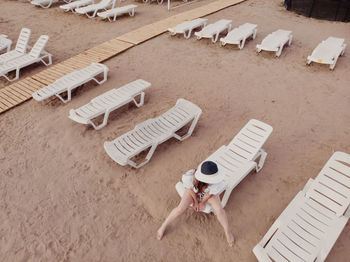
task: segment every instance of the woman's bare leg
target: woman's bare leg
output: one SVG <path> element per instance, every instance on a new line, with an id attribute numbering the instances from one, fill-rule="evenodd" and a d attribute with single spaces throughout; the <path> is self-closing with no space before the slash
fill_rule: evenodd
<path id="1" fill-rule="evenodd" d="M 229 229 L 228 221 L 227 216 L 225 211 L 222 207 L 220 199 L 218 196 L 212 196 L 208 201 L 211 206 L 214 210 L 218 220 L 224 229 L 227 240 L 230 246 L 233 246 L 234 242 L 234 238 L 232 234 Z"/>
<path id="2" fill-rule="evenodd" d="M 193 200 L 191 195 L 189 191 L 191 189 L 186 189 L 184 193 L 178 206 L 172 210 L 157 232 L 157 239 L 160 240 L 161 240 L 166 229 L 168 225 L 184 212 L 188 207 L 189 205 L 193 203 Z"/>

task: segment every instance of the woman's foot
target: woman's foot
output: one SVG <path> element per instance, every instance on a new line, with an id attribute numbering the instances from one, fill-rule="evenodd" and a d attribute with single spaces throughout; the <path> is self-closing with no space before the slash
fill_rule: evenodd
<path id="1" fill-rule="evenodd" d="M 165 228 L 164 229 L 162 225 L 158 230 L 157 233 L 157 239 L 160 240 L 161 240 L 164 234 Z"/>
<path id="2" fill-rule="evenodd" d="M 232 234 L 232 233 L 229 232 L 227 233 L 226 234 L 227 241 L 230 247 L 232 247 L 234 244 L 235 239 L 234 238 Z"/>

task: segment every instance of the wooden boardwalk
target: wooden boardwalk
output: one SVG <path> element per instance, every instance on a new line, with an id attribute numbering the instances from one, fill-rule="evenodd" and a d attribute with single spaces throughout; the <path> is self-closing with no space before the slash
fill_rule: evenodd
<path id="1" fill-rule="evenodd" d="M 102 62 L 130 48 L 161 34 L 167 31 L 167 29 L 187 20 L 191 20 L 197 18 L 205 16 L 245 1 L 246 0 L 218 0 L 207 5 L 184 12 L 134 30 L 116 38 L 103 43 L 97 46 L 87 50 L 62 62 L 52 66 L 34 75 L 18 81 L 0 90 L 0 114 L 32 98 L 32 93 L 45 86 L 52 83 L 59 78 L 73 71 L 87 66 L 93 62 Z"/>

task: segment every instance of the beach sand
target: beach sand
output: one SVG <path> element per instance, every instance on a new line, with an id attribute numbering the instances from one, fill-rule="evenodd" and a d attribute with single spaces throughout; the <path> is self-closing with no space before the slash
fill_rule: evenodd
<path id="1" fill-rule="evenodd" d="M 311 19 L 286 11 L 279 0 L 267 1 L 249 0 L 243 3 L 208 16 L 209 22 L 224 18 L 233 20 L 233 27 L 248 22 L 258 24 L 257 39 L 247 42 L 243 50 L 228 46 L 224 48 L 207 40 L 198 41 L 193 37 L 189 40 L 164 34 L 133 48 L 105 62 L 110 69 L 109 80 L 101 86 L 90 83 L 79 89 L 69 104 L 62 104 L 58 99 L 40 103 L 32 100 L 0 115 L 0 194 L 0 261 L 248 261 L 257 261 L 252 250 L 274 221 L 310 178 L 315 177 L 335 150 L 350 153 L 350 131 L 349 120 L 350 98 L 350 57 L 347 53 L 338 60 L 335 70 L 330 71 L 328 66 L 314 64 L 306 67 L 306 59 L 319 42 L 330 36 L 341 37 L 350 40 L 349 24 Z M 162 241 L 155 240 L 156 230 L 180 200 L 174 186 L 184 172 L 196 166 L 222 145 L 227 144 L 252 117 L 274 126 L 274 131 L 263 148 L 269 153 L 264 168 L 257 174 L 253 172 L 234 189 L 225 209 L 236 241 L 234 248 L 228 248 L 222 228 L 214 216 L 189 210 L 168 229 Z M 98 44 L 141 26 L 213 1 L 202 1 L 168 12 L 165 6 L 149 5 L 140 3 L 134 18 L 124 17 L 114 23 L 105 22 L 63 12 L 56 5 L 49 9 L 35 8 L 25 1 L 1 1 L 0 31 L 15 40 L 23 25 L 32 29 L 32 43 L 41 34 L 51 35 L 47 51 L 53 54 L 55 64 Z M 104 151 L 103 141 L 111 140 L 132 129 L 138 123 L 161 114 L 174 105 L 181 96 L 202 107 L 203 113 L 192 137 L 182 142 L 173 139 L 159 146 L 149 164 L 137 170 L 119 165 L 112 161 Z M 146 93 L 144 107 L 138 108 L 133 105 L 126 106 L 112 115 L 107 126 L 99 131 L 76 123 L 67 118 L 70 109 L 79 107 L 105 91 L 121 86 L 139 78 L 152 82 L 152 86 Z M 270 53 L 256 54 L 255 47 L 267 34 L 280 28 L 293 31 L 294 39 L 291 46 L 284 49 L 280 59 Z M 327 258 L 329 262 L 349 262 L 350 229 L 347 225 Z M 22 77 L 41 71 L 45 66 L 37 65 L 23 70 Z M 0 88 L 9 84 L 1 79 Z M 128 0 L 122 4 L 134 3 Z"/>

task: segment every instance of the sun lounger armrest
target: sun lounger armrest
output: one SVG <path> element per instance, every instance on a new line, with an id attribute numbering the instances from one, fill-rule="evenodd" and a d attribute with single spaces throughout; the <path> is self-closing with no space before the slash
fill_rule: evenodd
<path id="1" fill-rule="evenodd" d="M 272 261 L 267 255 L 265 251 L 261 245 L 259 244 L 254 247 L 253 252 L 258 260 L 260 262 L 272 262 Z"/>
<path id="2" fill-rule="evenodd" d="M 307 182 L 302 191 L 305 196 L 306 194 L 314 180 L 315 179 L 310 178 Z"/>

